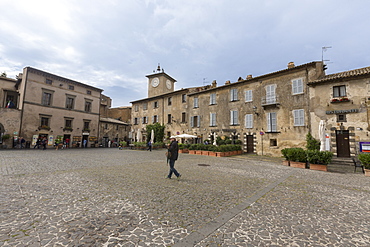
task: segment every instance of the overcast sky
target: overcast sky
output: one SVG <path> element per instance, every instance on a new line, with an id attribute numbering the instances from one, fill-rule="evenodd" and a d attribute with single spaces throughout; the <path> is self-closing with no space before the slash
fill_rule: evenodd
<path id="1" fill-rule="evenodd" d="M 324 54 L 324 59 L 329 60 L 327 74 L 353 69 L 370 66 L 370 1 L 364 0 L 168 0 L 0 0 L 0 72 L 6 72 L 9 77 L 14 78 L 25 67 L 29 66 L 103 89 L 105 94 L 113 99 L 113 106 L 130 106 L 129 102 L 147 97 L 147 75 L 157 68 L 158 62 L 171 77 L 176 79 L 175 90 L 183 88 L 209 84 L 215 79 L 220 86 L 227 80 L 233 81 L 250 74 L 257 76 L 284 69 L 291 60 L 297 65 L 322 60 L 322 47 L 331 46 Z"/>

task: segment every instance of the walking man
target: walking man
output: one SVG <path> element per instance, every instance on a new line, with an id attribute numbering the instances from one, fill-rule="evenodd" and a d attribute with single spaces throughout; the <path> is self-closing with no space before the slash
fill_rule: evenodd
<path id="1" fill-rule="evenodd" d="M 169 173 L 167 177 L 169 179 L 171 179 L 173 172 L 177 178 L 180 178 L 181 176 L 175 168 L 174 169 L 175 162 L 178 158 L 178 143 L 175 138 L 171 138 L 171 144 L 169 145 L 168 152 L 168 157 L 167 158 L 169 162 L 170 169 Z"/>

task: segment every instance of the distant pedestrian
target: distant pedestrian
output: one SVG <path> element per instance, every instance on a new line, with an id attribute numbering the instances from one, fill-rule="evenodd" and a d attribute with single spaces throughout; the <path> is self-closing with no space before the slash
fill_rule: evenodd
<path id="1" fill-rule="evenodd" d="M 169 162 L 170 169 L 169 173 L 167 177 L 169 179 L 171 179 L 173 173 L 175 174 L 177 178 L 180 178 L 181 176 L 175 168 L 174 169 L 175 162 L 178 158 L 178 143 L 175 138 L 171 138 L 171 143 L 169 146 L 168 151 L 167 162 Z"/>
<path id="2" fill-rule="evenodd" d="M 85 138 L 83 141 L 83 147 L 86 148 L 87 146 L 87 140 Z"/>
<path id="3" fill-rule="evenodd" d="M 147 147 L 148 145 L 147 151 L 150 151 L 151 153 L 152 149 L 152 142 L 150 141 L 147 143 Z"/>
<path id="4" fill-rule="evenodd" d="M 48 138 L 44 137 L 41 144 L 42 144 L 43 148 L 44 151 L 46 148 L 47 143 L 47 139 Z"/>
<path id="5" fill-rule="evenodd" d="M 36 147 L 39 149 L 41 144 L 41 139 L 40 138 L 38 139 L 37 140 L 34 146 L 34 150 Z"/>
<path id="6" fill-rule="evenodd" d="M 24 138 L 22 137 L 21 136 L 20 143 L 20 148 L 22 148 L 20 149 L 25 148 L 25 142 L 26 142 Z"/>

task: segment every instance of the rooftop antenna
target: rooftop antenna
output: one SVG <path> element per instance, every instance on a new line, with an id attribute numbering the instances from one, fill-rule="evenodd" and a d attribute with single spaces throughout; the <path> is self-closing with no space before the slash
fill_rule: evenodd
<path id="1" fill-rule="evenodd" d="M 324 60 L 324 52 L 328 51 L 326 50 L 333 47 L 329 46 L 325 46 L 323 47 L 322 48 L 322 58 L 323 70 L 326 70 L 327 68 L 327 64 L 324 62 L 329 61 L 331 60 Z"/>
<path id="2" fill-rule="evenodd" d="M 203 78 L 203 86 L 208 82 L 204 81 L 208 78 Z"/>

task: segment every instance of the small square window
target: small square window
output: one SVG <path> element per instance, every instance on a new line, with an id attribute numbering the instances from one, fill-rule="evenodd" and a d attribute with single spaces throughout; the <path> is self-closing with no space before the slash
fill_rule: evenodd
<path id="1" fill-rule="evenodd" d="M 277 139 L 270 139 L 270 146 L 277 146 Z"/>
<path id="2" fill-rule="evenodd" d="M 90 95 L 91 95 L 91 91 L 89 90 L 87 90 L 87 94 Z"/>
<path id="3" fill-rule="evenodd" d="M 347 122 L 346 118 L 346 114 L 338 114 L 337 117 L 337 122 Z"/>
<path id="4" fill-rule="evenodd" d="M 50 79 L 46 79 L 46 84 L 52 85 L 50 84 L 52 84 L 52 80 Z"/>

